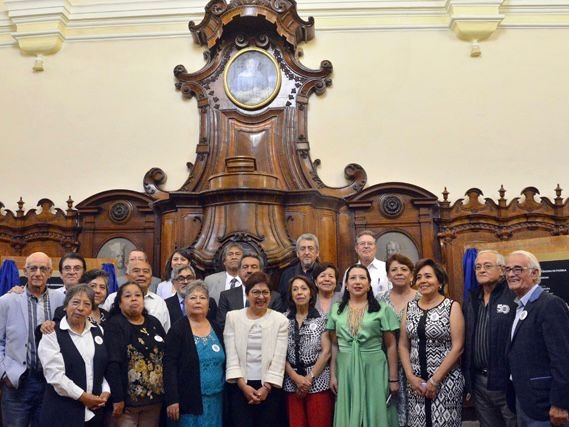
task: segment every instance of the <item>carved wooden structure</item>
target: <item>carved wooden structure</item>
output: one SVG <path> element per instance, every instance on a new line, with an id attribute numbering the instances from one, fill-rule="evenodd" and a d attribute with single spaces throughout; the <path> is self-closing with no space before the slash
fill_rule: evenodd
<path id="1" fill-rule="evenodd" d="M 38 209 L 31 209 L 25 212 L 24 207 L 25 203 L 21 197 L 18 203 L 19 208 L 15 213 L 4 209 L 4 204 L 0 202 L 0 255 L 15 255 L 28 254 L 42 250 L 53 256 L 60 256 L 67 252 L 76 251 L 79 246 L 78 238 L 81 228 L 78 218 L 78 213 L 73 207 L 74 200 L 68 199 L 68 207 L 66 211 L 54 207 L 54 203 L 50 200 L 45 198 L 38 201 L 37 205 Z"/>
<path id="2" fill-rule="evenodd" d="M 184 97 L 196 97 L 200 124 L 199 140 L 195 141 L 196 157 L 193 163 L 188 162 L 188 179 L 177 192 L 162 189 L 167 173 L 156 167 L 144 175 L 144 193 L 125 190 L 109 190 L 89 197 L 74 208 L 70 198 L 67 210 L 54 209 L 51 201 L 44 199 L 37 203 L 41 209 L 24 212 L 22 200 L 16 213 L 0 208 L 0 255 L 26 255 L 39 249 L 53 256 L 79 250 L 86 257 L 96 257 L 103 246 L 114 239 L 123 237 L 147 252 L 157 276 L 174 248 L 191 247 L 193 254 L 193 264 L 204 274 L 218 269 L 221 250 L 227 242 L 238 241 L 261 253 L 276 281 L 280 270 L 295 261 L 294 240 L 304 232 L 312 232 L 320 238 L 320 258 L 337 264 L 342 270 L 355 261 L 354 236 L 361 229 L 370 229 L 379 237 L 397 231 L 412 243 L 419 257 L 438 257 L 448 266 L 451 280 L 450 293 L 454 298 L 462 299 L 462 257 L 465 247 L 480 242 L 569 234 L 569 202 L 562 199 L 559 187 L 554 201 L 537 197 L 539 191 L 532 187 L 524 189 L 521 197 L 508 202 L 501 188 L 499 200 L 483 199 L 480 189 L 467 190 L 466 198 L 451 203 L 445 190 L 442 202 L 434 194 L 413 184 L 399 183 L 376 184 L 365 189 L 366 172 L 358 164 L 348 164 L 344 171 L 348 185 L 340 188 L 327 187 L 318 176 L 319 160 L 312 160 L 307 129 L 307 107 L 311 94 L 323 94 L 331 85 L 332 63 L 323 60 L 318 70 L 310 70 L 300 63 L 299 42 L 309 42 L 314 36 L 314 21 L 299 18 L 294 0 L 234 0 L 228 4 L 223 0 L 208 2 L 202 23 L 188 23 L 194 41 L 205 49 L 206 65 L 200 70 L 189 72 L 181 65 L 175 66 L 176 87 Z M 249 53 L 275 66 L 274 92 L 260 103 L 236 101 L 228 72 L 241 54 Z"/>
<path id="3" fill-rule="evenodd" d="M 442 260 L 449 271 L 449 275 L 456 281 L 456 297 L 462 286 L 462 257 L 466 247 L 476 247 L 477 244 L 510 240 L 516 240 L 569 234 L 569 200 L 561 197 L 562 189 L 557 185 L 556 198 L 552 201 L 546 197 L 539 197 L 539 191 L 534 187 L 527 187 L 521 191 L 521 196 L 508 201 L 505 197 L 506 191 L 502 186 L 499 191 L 500 198 L 496 201 L 489 198 L 482 198 L 482 192 L 476 188 L 469 189 L 465 194 L 466 198 L 458 200 L 451 204 L 448 200 L 448 193 L 443 192 L 443 201 L 439 202 L 440 208 L 440 218 L 436 221 L 439 225 L 438 237 L 441 248 Z"/>
<path id="4" fill-rule="evenodd" d="M 153 207 L 160 219 L 160 239 L 163 245 L 161 256 L 163 261 L 173 247 L 191 244 L 197 269 L 208 271 L 215 265 L 222 247 L 229 241 L 241 241 L 265 257 L 269 271 L 294 263 L 294 239 L 307 230 L 321 237 L 321 256 L 325 259 L 337 260 L 341 251 L 336 235 L 347 235 L 350 241 L 350 217 L 339 213 L 345 205 L 344 199 L 361 190 L 366 182 L 366 174 L 360 166 L 354 164 L 346 166 L 345 175 L 351 182 L 344 188 L 329 188 L 320 180 L 310 156 L 307 129 L 307 106 L 311 93 L 322 94 L 331 84 L 332 63 L 323 60 L 319 70 L 306 69 L 299 61 L 298 43 L 309 41 L 314 35 L 313 20 L 304 21 L 296 14 L 296 4 L 292 1 L 215 1 L 208 3 L 203 21 L 197 25 L 190 21 L 189 27 L 196 43 L 207 48 L 206 55 L 207 63 L 201 70 L 190 73 L 181 64 L 175 68 L 174 73 L 178 81 L 177 87 L 185 97 L 197 97 L 201 125 L 195 165 L 189 164 L 189 177 L 177 192 L 165 192 L 160 186 L 165 176 L 163 170 L 155 169 L 148 172 L 144 180 L 146 192 L 154 199 Z M 276 95 L 268 103 L 250 108 L 235 102 L 230 95 L 231 87 L 226 75 L 229 66 L 240 53 L 248 51 L 264 54 L 276 63 L 279 83 Z"/>

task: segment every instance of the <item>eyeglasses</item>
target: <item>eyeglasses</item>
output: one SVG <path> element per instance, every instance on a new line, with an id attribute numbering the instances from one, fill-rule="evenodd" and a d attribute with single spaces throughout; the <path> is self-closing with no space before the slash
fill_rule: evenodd
<path id="1" fill-rule="evenodd" d="M 194 276 L 190 275 L 186 275 L 188 276 L 179 276 L 174 279 L 177 282 L 189 282 L 193 280 L 194 280 Z"/>
<path id="2" fill-rule="evenodd" d="M 375 242 L 369 242 L 363 241 L 365 242 L 358 242 L 357 245 L 361 247 L 371 247 L 375 245 Z"/>
<path id="3" fill-rule="evenodd" d="M 49 267 L 45 266 L 37 266 L 33 265 L 31 266 L 27 266 L 25 267 L 28 272 L 33 273 L 39 270 L 40 273 L 43 274 L 47 274 L 50 269 Z"/>
<path id="4" fill-rule="evenodd" d="M 253 290 L 249 292 L 255 297 L 258 297 L 262 295 L 264 297 L 270 296 L 270 291 L 268 290 Z"/>
<path id="5" fill-rule="evenodd" d="M 514 275 L 518 275 L 522 274 L 523 271 L 528 270 L 534 270 L 534 268 L 529 267 L 515 266 L 513 267 L 506 267 L 504 268 L 504 272 L 507 274 L 513 273 Z"/>
<path id="6" fill-rule="evenodd" d="M 83 267 L 79 265 L 72 266 L 68 265 L 67 265 L 62 268 L 63 271 L 68 272 L 74 271 L 75 272 L 79 272 L 83 270 Z"/>
<path id="7" fill-rule="evenodd" d="M 487 271 L 495 267 L 500 267 L 496 264 L 489 263 L 485 263 L 483 264 L 476 264 L 475 267 L 475 271 L 479 271 L 482 270 Z"/>

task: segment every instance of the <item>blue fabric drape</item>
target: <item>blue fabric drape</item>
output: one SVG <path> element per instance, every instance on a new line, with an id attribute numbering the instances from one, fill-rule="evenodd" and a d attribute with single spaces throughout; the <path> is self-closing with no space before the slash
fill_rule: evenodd
<path id="1" fill-rule="evenodd" d="M 109 287 L 108 294 L 119 291 L 118 290 L 118 285 L 115 270 L 115 265 L 111 263 L 105 263 L 102 265 L 102 269 L 109 273 Z"/>
<path id="2" fill-rule="evenodd" d="M 475 260 L 478 252 L 476 248 L 468 248 L 463 257 L 463 264 L 464 286 L 464 292 L 463 296 L 465 301 L 467 300 L 471 289 L 476 288 L 478 285 L 476 278 L 475 271 Z"/>
<path id="3" fill-rule="evenodd" d="M 21 284 L 20 283 L 19 273 L 15 261 L 9 259 L 5 259 L 2 264 L 0 268 L 0 296 L 6 294 L 13 286 Z"/>

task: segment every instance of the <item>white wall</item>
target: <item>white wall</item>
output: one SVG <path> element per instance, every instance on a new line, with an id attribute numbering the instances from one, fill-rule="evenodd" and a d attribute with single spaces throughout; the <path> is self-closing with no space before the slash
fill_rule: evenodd
<path id="1" fill-rule="evenodd" d="M 470 187 L 480 187 L 487 197 L 498 198 L 497 189 L 503 184 L 510 199 L 527 186 L 536 186 L 542 194 L 553 198 L 557 182 L 569 191 L 569 173 L 564 161 L 569 156 L 569 57 L 568 30 L 564 28 L 543 29 L 501 29 L 482 45 L 482 58 L 470 58 L 468 45 L 448 30 L 336 31 L 317 30 L 315 40 L 303 46 L 303 64 L 316 69 L 324 58 L 334 64 L 333 85 L 323 97 L 312 96 L 309 113 L 309 135 L 312 159 L 321 158 L 320 178 L 329 186 L 344 186 L 343 169 L 350 162 L 360 163 L 368 173 L 368 185 L 390 181 L 410 182 L 439 195 L 446 185 L 454 201 Z M 22 195 L 28 209 L 45 196 L 63 208 L 69 194 L 77 202 L 100 191 L 123 188 L 141 191 L 143 175 L 151 167 L 161 167 L 169 177 L 167 189 L 177 189 L 187 177 L 185 162 L 195 160 L 198 120 L 196 100 L 184 100 L 174 86 L 173 67 L 183 63 L 190 72 L 199 70 L 204 63 L 201 49 L 194 45 L 189 35 L 185 37 L 90 41 L 66 41 L 61 51 L 46 58 L 44 72 L 32 73 L 33 58 L 22 55 L 15 46 L 0 47 L 1 80 L 0 103 L 2 150 L 0 157 L 0 200 L 11 210 L 17 209 L 16 202 Z"/>

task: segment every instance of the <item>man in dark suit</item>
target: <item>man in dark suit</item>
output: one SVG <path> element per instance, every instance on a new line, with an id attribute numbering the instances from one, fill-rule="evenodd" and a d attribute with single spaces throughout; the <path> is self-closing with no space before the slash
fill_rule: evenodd
<path id="1" fill-rule="evenodd" d="M 539 286 L 541 271 L 539 263 L 534 255 L 525 251 L 515 251 L 509 255 L 504 269 L 509 288 L 515 293 L 518 306 L 512 327 L 511 338 L 507 354 L 509 369 L 515 395 L 515 408 L 517 413 L 518 427 L 564 426 L 569 423 L 569 311 L 564 301 L 549 293 Z"/>
<path id="2" fill-rule="evenodd" d="M 188 287 L 195 282 L 204 283 L 201 281 L 196 281 L 196 275 L 194 269 L 190 266 L 184 266 L 174 269 L 172 283 L 177 293 L 165 300 L 168 310 L 170 318 L 170 324 L 173 325 L 178 320 L 186 316 L 185 303 L 185 298 Z M 207 316 L 208 320 L 213 321 L 216 319 L 217 305 L 215 301 L 210 296 L 209 301 L 209 308 Z"/>
<path id="3" fill-rule="evenodd" d="M 246 303 L 245 290 L 244 286 L 240 285 L 231 289 L 221 292 L 219 300 L 219 306 L 217 312 L 217 322 L 223 330 L 225 323 L 225 318 L 228 311 L 236 310 L 244 308 Z M 264 267 L 262 259 L 259 255 L 251 253 L 245 253 L 239 261 L 239 273 L 242 283 L 245 283 L 248 277 L 255 272 L 262 271 Z M 271 296 L 269 308 L 282 312 L 286 309 L 285 305 L 282 301 L 279 293 L 275 291 L 271 291 Z"/>

